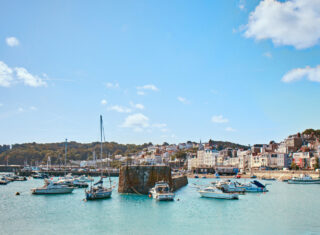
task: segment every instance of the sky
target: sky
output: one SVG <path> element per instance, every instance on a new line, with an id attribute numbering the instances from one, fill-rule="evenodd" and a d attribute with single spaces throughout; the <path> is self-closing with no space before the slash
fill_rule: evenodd
<path id="1" fill-rule="evenodd" d="M 103 116 L 106 141 L 140 144 L 145 142 L 162 143 L 178 143 L 190 140 L 195 141 L 221 140 L 245 144 L 267 143 L 271 140 L 280 141 L 290 135 L 308 128 L 320 129 L 320 0 L 264 1 L 253 0 L 185 1 L 180 0 L 146 1 L 71 1 L 2 0 L 0 4 L 0 144 L 62 142 L 66 139 L 85 143 L 99 140 L 99 114 Z"/>

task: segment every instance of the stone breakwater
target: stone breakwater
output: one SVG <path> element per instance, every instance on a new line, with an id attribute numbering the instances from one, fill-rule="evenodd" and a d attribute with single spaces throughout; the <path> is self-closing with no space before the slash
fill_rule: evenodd
<path id="1" fill-rule="evenodd" d="M 130 193 L 147 195 L 150 189 L 154 186 L 156 182 L 160 181 L 164 181 L 168 183 L 173 190 L 177 190 L 182 187 L 186 185 L 188 181 L 186 176 L 178 176 L 172 177 L 171 172 L 171 168 L 167 166 L 124 166 L 120 168 L 118 193 Z"/>

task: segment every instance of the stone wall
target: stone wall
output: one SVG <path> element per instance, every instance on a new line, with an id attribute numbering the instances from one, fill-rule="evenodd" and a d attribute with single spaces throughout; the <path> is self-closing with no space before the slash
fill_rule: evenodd
<path id="1" fill-rule="evenodd" d="M 173 179 L 173 190 L 175 191 L 188 184 L 188 180 L 187 176 L 183 175 L 179 176 L 175 176 L 171 179 Z"/>
<path id="2" fill-rule="evenodd" d="M 160 181 L 164 181 L 169 183 L 170 187 L 175 190 L 181 187 L 184 183 L 186 179 L 173 179 L 171 175 L 171 168 L 167 166 L 123 166 L 120 170 L 118 192 L 121 193 L 125 193 L 148 194 L 149 190 L 154 186 L 156 182 Z"/>
<path id="3" fill-rule="evenodd" d="M 251 173 L 255 175 L 259 178 L 275 178 L 279 180 L 287 180 L 292 178 L 293 177 L 298 177 L 302 174 L 306 174 L 312 177 L 312 178 L 316 178 L 320 177 L 319 172 L 311 171 L 295 170 L 297 171 L 291 170 L 289 171 L 254 171 Z"/>

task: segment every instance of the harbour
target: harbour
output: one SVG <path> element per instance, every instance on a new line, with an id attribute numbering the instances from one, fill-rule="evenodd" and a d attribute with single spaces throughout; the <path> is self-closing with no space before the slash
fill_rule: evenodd
<path id="1" fill-rule="evenodd" d="M 0 209 L 3 213 L 0 222 L 3 234 L 56 234 L 65 232 L 82 234 L 95 233 L 131 234 L 161 234 L 165 233 L 176 234 L 211 234 L 214 230 L 216 235 L 229 233 L 238 234 L 290 234 L 318 234 L 320 230 L 318 219 L 315 215 L 320 205 L 318 198 L 320 191 L 319 185 L 291 185 L 284 182 L 275 181 L 271 182 L 261 180 L 262 183 L 268 184 L 269 192 L 265 193 L 239 195 L 239 200 L 214 200 L 200 197 L 194 185 L 209 185 L 214 179 L 197 179 L 189 178 L 189 184 L 176 191 L 175 202 L 159 202 L 145 195 L 129 194 L 122 194 L 114 190 L 111 198 L 99 201 L 84 201 L 85 196 L 84 189 L 76 189 L 73 193 L 65 195 L 32 195 L 29 189 L 42 186 L 43 180 L 32 179 L 22 182 L 13 182 L 5 186 L 0 186 Z M 111 177 L 112 181 L 118 184 L 118 177 Z M 240 179 L 239 182 L 249 182 L 249 179 Z M 15 196 L 16 191 L 20 191 L 20 196 Z M 95 181 L 99 180 L 96 176 Z"/>

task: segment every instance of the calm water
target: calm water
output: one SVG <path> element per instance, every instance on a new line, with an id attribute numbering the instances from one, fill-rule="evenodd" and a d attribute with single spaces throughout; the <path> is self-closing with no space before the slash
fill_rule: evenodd
<path id="1" fill-rule="evenodd" d="M 203 184 L 209 183 L 213 179 L 189 179 L 189 185 L 178 191 L 176 197 L 181 201 L 167 202 L 157 202 L 145 196 L 125 195 L 119 195 L 115 190 L 111 199 L 99 201 L 84 202 L 84 189 L 78 189 L 69 195 L 52 195 L 48 196 L 42 195 L 30 195 L 31 188 L 43 185 L 43 181 L 32 179 L 26 182 L 14 182 L 4 186 L 0 184 L 0 234 L 93 234 L 196 234 L 320 234 L 320 203 L 319 199 L 320 191 L 320 185 L 290 185 L 280 182 L 267 182 L 273 184 L 268 186 L 270 192 L 263 194 L 249 194 L 240 196 L 240 200 L 231 201 L 200 198 L 192 183 Z M 14 196 L 17 191 L 21 192 L 21 196 Z"/>

